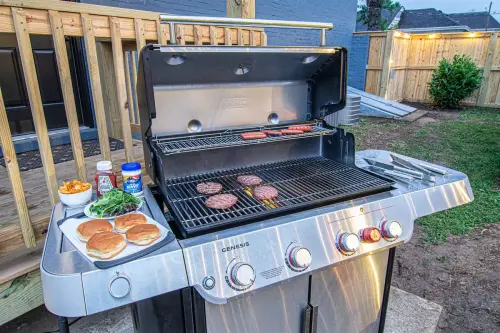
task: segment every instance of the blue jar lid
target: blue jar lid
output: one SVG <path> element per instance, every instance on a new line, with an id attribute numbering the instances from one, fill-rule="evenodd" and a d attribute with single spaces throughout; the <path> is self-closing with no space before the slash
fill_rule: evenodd
<path id="1" fill-rule="evenodd" d="M 141 164 L 137 162 L 130 162 L 128 163 L 122 164 L 121 168 L 123 172 L 124 171 L 136 171 L 141 169 Z"/>

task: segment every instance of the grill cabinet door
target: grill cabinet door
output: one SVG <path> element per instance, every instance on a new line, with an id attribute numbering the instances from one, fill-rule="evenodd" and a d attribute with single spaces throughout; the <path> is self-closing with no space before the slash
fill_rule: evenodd
<path id="1" fill-rule="evenodd" d="M 348 262 L 344 264 L 322 271 L 313 273 L 311 284 L 311 304 L 318 307 L 317 333 L 377 333 L 379 330 L 380 314 L 382 303 L 389 250 L 381 252 Z"/>

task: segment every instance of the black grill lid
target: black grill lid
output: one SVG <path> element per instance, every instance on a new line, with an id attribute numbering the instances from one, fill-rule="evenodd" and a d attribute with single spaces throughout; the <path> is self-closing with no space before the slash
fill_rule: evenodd
<path id="1" fill-rule="evenodd" d="M 167 134 L 249 126 L 263 125 L 276 120 L 266 116 L 276 112 L 280 122 L 303 121 L 322 118 L 344 107 L 346 95 L 346 79 L 347 53 L 344 48 L 320 47 L 304 47 L 276 48 L 270 47 L 170 46 L 148 45 L 142 52 L 141 58 L 142 64 L 138 82 L 138 90 L 141 118 L 153 120 L 152 133 Z M 259 93 L 252 95 L 252 88 L 270 87 L 262 95 L 271 95 L 269 103 L 261 103 Z M 198 127 L 187 124 L 190 117 L 202 124 Z M 211 116 L 223 112 L 223 116 Z M 225 113 L 228 109 L 238 111 Z M 255 118 L 247 116 L 255 113 Z M 235 121 L 227 121 L 234 116 Z M 155 119 L 159 119 L 155 125 Z"/>

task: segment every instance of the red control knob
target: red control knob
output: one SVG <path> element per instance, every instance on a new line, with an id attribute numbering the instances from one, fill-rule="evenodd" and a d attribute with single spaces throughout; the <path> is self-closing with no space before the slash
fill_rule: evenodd
<path id="1" fill-rule="evenodd" d="M 362 242 L 369 243 L 373 243 L 378 242 L 381 238 L 381 233 L 379 229 L 375 227 L 371 227 L 363 229 L 360 232 L 360 237 Z"/>

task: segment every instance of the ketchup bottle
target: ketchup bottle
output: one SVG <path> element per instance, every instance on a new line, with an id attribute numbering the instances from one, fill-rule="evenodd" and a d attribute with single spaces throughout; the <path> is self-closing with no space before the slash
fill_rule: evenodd
<path id="1" fill-rule="evenodd" d="M 97 163 L 97 173 L 95 177 L 97 197 L 100 197 L 114 188 L 116 188 L 116 176 L 113 171 L 111 161 L 101 161 Z"/>

